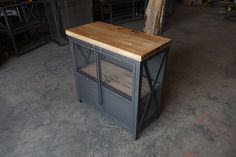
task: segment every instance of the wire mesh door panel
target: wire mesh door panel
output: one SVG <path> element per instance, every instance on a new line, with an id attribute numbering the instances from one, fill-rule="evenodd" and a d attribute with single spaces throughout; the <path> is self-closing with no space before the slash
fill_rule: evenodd
<path id="1" fill-rule="evenodd" d="M 76 74 L 77 78 L 76 82 L 78 85 L 77 89 L 78 91 L 78 96 L 81 101 L 84 101 L 91 105 L 97 107 L 95 108 L 99 108 L 101 107 L 100 103 L 99 80 L 98 73 L 99 69 L 97 67 L 97 57 L 98 55 L 95 50 L 94 46 L 81 42 L 74 44 L 74 48 L 75 66 Z"/>
<path id="2" fill-rule="evenodd" d="M 107 88 L 108 88 L 117 94 L 131 101 L 132 100 L 133 84 L 133 78 L 134 80 L 133 74 L 134 76 L 133 69 L 133 65 L 120 59 L 116 58 L 106 55 L 102 55 L 101 58 L 101 75 L 102 85 Z"/>
<path id="3" fill-rule="evenodd" d="M 96 59 L 96 57 L 93 48 L 88 45 L 79 43 L 81 44 L 79 45 L 75 44 L 75 52 L 76 64 L 77 72 L 78 72 L 83 75 L 84 75 L 89 78 L 96 81 L 97 79 Z"/>
<path id="4" fill-rule="evenodd" d="M 132 125 L 133 109 L 133 103 L 132 99 L 134 94 L 133 88 L 134 84 L 134 64 L 133 64 L 118 57 L 111 56 L 107 54 L 102 54 L 100 57 L 100 67 L 101 71 L 100 73 L 101 77 L 102 93 L 102 102 L 104 110 L 107 113 L 113 117 L 130 129 Z"/>

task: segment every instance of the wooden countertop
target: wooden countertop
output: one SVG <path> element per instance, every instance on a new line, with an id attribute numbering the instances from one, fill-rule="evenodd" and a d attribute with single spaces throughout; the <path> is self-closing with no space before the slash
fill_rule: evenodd
<path id="1" fill-rule="evenodd" d="M 145 33 L 113 25 L 101 22 L 96 22 L 88 24 L 82 26 L 73 28 L 66 30 L 66 34 L 71 37 L 84 41 L 102 48 L 109 50 L 113 52 L 135 60 L 140 61 L 144 60 L 156 53 L 157 51 L 166 47 L 170 44 L 171 40 L 160 36 L 149 35 Z"/>

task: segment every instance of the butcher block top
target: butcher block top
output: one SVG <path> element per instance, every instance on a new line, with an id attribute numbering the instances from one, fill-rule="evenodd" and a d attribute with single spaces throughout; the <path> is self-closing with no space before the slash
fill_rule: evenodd
<path id="1" fill-rule="evenodd" d="M 150 35 L 145 33 L 113 25 L 101 22 L 96 22 L 88 24 L 82 26 L 73 28 L 66 30 L 66 34 L 69 36 L 97 46 L 106 49 L 110 51 L 135 60 L 140 61 L 144 60 L 148 58 L 156 53 L 160 50 L 167 47 L 171 41 L 170 39 L 159 36 Z"/>

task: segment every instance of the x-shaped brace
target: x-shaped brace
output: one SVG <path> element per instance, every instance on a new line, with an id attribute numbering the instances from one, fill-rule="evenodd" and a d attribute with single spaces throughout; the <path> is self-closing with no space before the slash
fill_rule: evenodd
<path id="1" fill-rule="evenodd" d="M 25 9 L 34 20 L 39 20 L 37 18 L 33 13 L 35 6 L 35 4 L 33 4 L 29 6 L 26 5 L 28 4 L 24 4 L 24 7 Z"/>
<path id="2" fill-rule="evenodd" d="M 164 54 L 162 58 L 161 63 L 158 69 L 154 82 L 152 82 L 152 80 L 150 72 L 148 67 L 147 62 L 145 62 L 143 63 L 144 69 L 146 73 L 147 78 L 150 89 L 150 94 L 149 94 L 147 103 L 146 103 L 143 111 L 141 117 L 139 125 L 139 129 L 141 129 L 143 122 L 145 119 L 147 114 L 146 114 L 149 109 L 151 100 L 153 95 L 154 95 L 154 89 L 156 85 L 159 75 L 164 63 L 167 53 L 164 52 Z"/>

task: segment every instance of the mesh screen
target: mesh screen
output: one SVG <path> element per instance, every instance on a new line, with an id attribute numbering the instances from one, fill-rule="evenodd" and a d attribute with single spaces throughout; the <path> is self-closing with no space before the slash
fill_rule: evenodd
<path id="1" fill-rule="evenodd" d="M 110 59 L 106 59 L 104 55 L 101 59 L 101 70 L 102 84 L 106 87 L 123 96 L 131 100 L 132 96 L 133 82 L 133 75 L 132 66 L 127 63 L 121 61 Z"/>
<path id="2" fill-rule="evenodd" d="M 96 62 L 95 56 L 93 51 L 92 49 L 85 46 L 79 46 L 75 45 L 75 51 L 76 61 L 77 71 L 82 74 L 86 75 L 86 76 L 91 78 L 93 79 L 97 79 Z"/>

